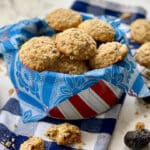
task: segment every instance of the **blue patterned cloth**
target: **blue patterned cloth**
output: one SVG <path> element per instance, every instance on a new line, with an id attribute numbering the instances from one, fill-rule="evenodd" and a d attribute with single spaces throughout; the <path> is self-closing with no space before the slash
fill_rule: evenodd
<path id="1" fill-rule="evenodd" d="M 20 21 L 19 23 L 0 29 L 0 31 L 2 42 L 0 43 L 0 47 L 1 51 L 4 56 L 7 66 L 7 70 L 11 80 L 17 92 L 18 98 L 21 103 L 23 113 L 23 118 L 24 122 L 36 121 L 46 116 L 50 109 L 58 105 L 62 102 L 66 100 L 70 97 L 90 87 L 95 84 L 100 80 L 104 80 L 113 85 L 119 88 L 124 92 L 132 92 L 132 95 L 140 97 L 148 96 L 150 93 L 143 81 L 137 69 L 136 64 L 132 56 L 130 51 L 124 59 L 120 62 L 105 68 L 92 70 L 80 75 L 72 75 L 66 74 L 47 71 L 39 72 L 30 69 L 25 67 L 20 61 L 18 55 L 18 50 L 22 43 L 34 36 L 47 35 L 52 36 L 56 31 L 49 27 L 48 26 L 45 21 L 35 18 L 35 19 Z M 99 16 L 97 17 L 108 22 L 112 25 L 115 30 L 116 34 L 116 40 L 126 45 L 128 41 L 125 35 L 128 29 L 126 26 L 121 23 L 121 21 L 111 16 Z M 92 15 L 82 14 L 83 20 L 87 19 L 92 18 Z"/>
<path id="2" fill-rule="evenodd" d="M 21 109 L 19 103 L 15 98 L 11 98 L 8 102 L 3 108 L 0 113 L 0 143 L 6 143 L 7 141 L 11 141 L 12 137 L 16 140 L 10 145 L 10 150 L 19 150 L 19 148 L 20 144 L 24 142 L 23 141 L 27 140 L 29 136 L 36 136 L 41 137 L 44 139 L 45 143 L 45 149 L 43 150 L 74 150 L 76 149 L 75 145 L 67 146 L 59 146 L 54 142 L 49 142 L 47 138 L 43 135 L 46 131 L 51 125 L 58 124 L 65 122 L 68 122 L 72 124 L 76 125 L 80 128 L 82 136 L 82 139 L 85 144 L 82 148 L 84 150 L 107 150 L 107 148 L 116 123 L 116 119 L 118 116 L 119 111 L 123 102 L 125 95 L 123 95 L 115 106 L 114 108 L 100 116 L 98 116 L 95 118 L 88 119 L 82 120 L 61 120 L 55 119 L 48 117 L 46 117 L 39 121 L 26 124 L 25 125 L 22 121 L 21 114 Z M 3 148 L 0 144 L 0 150 L 5 150 L 7 149 Z"/>
<path id="3" fill-rule="evenodd" d="M 71 95 L 73 95 L 97 82 L 100 78 L 108 81 L 118 87 L 125 92 L 130 91 L 133 95 L 141 97 L 149 95 L 149 91 L 144 85 L 142 80 L 136 68 L 136 66 L 130 53 L 127 56 L 124 61 L 116 64 L 105 69 L 90 71 L 82 75 L 74 76 L 52 73 L 45 72 L 39 73 L 32 71 L 24 67 L 19 61 L 17 53 L 18 49 L 23 42 L 34 36 L 47 35 L 51 35 L 55 33 L 55 31 L 49 28 L 46 23 L 42 20 L 35 18 L 36 19 L 22 21 L 16 24 L 4 27 L 0 29 L 0 52 L 4 54 L 7 65 L 8 72 L 12 82 L 17 90 L 22 89 L 18 94 L 24 109 L 22 110 L 18 101 L 16 98 L 10 98 L 7 103 L 0 111 L 0 150 L 7 150 L 2 145 L 13 138 L 16 140 L 9 147 L 10 150 L 19 150 L 20 144 L 30 136 L 38 136 L 43 138 L 45 142 L 45 150 L 70 150 L 77 149 L 76 145 L 66 146 L 59 146 L 54 142 L 49 142 L 43 134 L 50 125 L 57 124 L 64 122 L 69 122 L 78 126 L 81 130 L 83 136 L 82 138 L 85 144 L 82 148 L 84 150 L 107 150 L 109 142 L 111 138 L 119 112 L 125 96 L 125 94 L 123 94 L 118 103 L 110 110 L 105 113 L 94 118 L 82 120 L 59 120 L 46 117 L 47 113 L 47 110 L 63 101 Z M 122 13 L 122 9 L 124 6 L 114 4 L 103 1 L 101 3 L 97 3 L 91 0 L 86 1 L 82 0 L 83 1 L 76 1 L 72 6 L 72 8 L 81 12 L 90 13 L 96 15 L 102 19 L 106 19 L 108 21 L 116 28 L 117 40 L 123 43 L 130 42 L 129 38 L 126 42 L 122 36 L 125 34 L 120 30 L 118 28 L 120 20 L 114 21 L 114 17 L 119 17 Z M 129 23 L 135 19 L 140 17 L 141 18 L 145 17 L 145 11 L 141 8 L 134 8 L 134 12 L 129 20 L 121 20 L 124 22 Z M 48 90 L 53 92 L 58 100 L 52 100 L 53 95 L 49 95 L 51 92 L 43 92 Z M 25 122 L 40 120 L 38 122 L 34 122 L 23 124 L 21 115 L 23 114 L 24 123 Z M 52 89 L 58 81 L 61 88 Z M 94 16 L 91 15 L 83 15 L 85 20 Z M 30 90 L 26 85 L 26 81 L 30 81 Z M 43 86 L 43 80 L 49 81 L 51 87 L 44 82 Z M 16 76 L 22 77 L 23 81 L 20 77 L 16 84 Z M 123 27 L 124 31 L 126 31 L 127 27 Z M 84 83 L 80 88 L 80 83 Z M 28 105 L 30 105 L 30 110 L 29 112 Z M 47 98 L 51 99 L 49 103 Z M 129 11 L 132 10 L 129 6 Z M 32 95 L 29 98 L 29 93 Z M 57 80 L 59 75 L 59 81 Z M 32 82 L 34 77 L 34 83 Z M 68 87 L 65 86 L 67 83 Z M 36 104 L 34 99 L 36 99 Z M 105 15 L 107 16 L 100 16 Z"/>

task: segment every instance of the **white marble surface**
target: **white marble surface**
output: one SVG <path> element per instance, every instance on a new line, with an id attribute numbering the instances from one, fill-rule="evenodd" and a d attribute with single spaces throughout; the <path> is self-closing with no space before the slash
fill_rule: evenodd
<path id="1" fill-rule="evenodd" d="M 68 7 L 72 4 L 73 0 L 41 0 L 0 0 L 0 10 L 1 14 L 0 21 L 0 26 L 13 23 L 19 20 L 24 19 L 35 17 L 43 17 L 51 10 L 56 8 L 63 7 L 67 8 Z M 123 137 L 128 130 L 132 130 L 135 128 L 135 124 L 139 121 L 140 121 L 144 122 L 147 129 L 150 129 L 150 109 L 145 108 L 145 107 L 141 102 L 134 98 L 129 96 L 127 96 L 124 104 L 119 116 L 115 130 L 108 150 L 128 150 L 128 148 L 124 145 L 123 141 Z M 0 87 L 1 85 L 0 92 L 0 107 L 2 106 L 4 102 L 8 99 L 9 95 L 8 96 L 8 91 L 12 86 L 12 85 L 9 79 L 5 72 L 1 70 L 5 70 L 5 66 L 1 60 L 0 62 Z M 148 18 L 150 18 L 150 1 L 148 0 L 121 0 L 123 1 L 117 0 L 111 0 L 113 1 L 126 4 L 128 5 L 132 5 L 143 6 L 148 12 Z M 137 110 L 139 113 L 138 115 L 134 115 Z M 145 149 L 146 150 L 150 150 L 150 146 Z"/>
<path id="2" fill-rule="evenodd" d="M 37 0 L 0 0 L 0 11 L 2 16 L 0 18 L 0 26 L 13 23 L 22 19 L 26 19 L 35 17 L 39 17 L 42 18 L 46 16 L 48 12 L 56 8 L 62 8 L 60 7 L 66 8 L 70 7 L 71 3 L 72 5 L 73 0 Z"/>

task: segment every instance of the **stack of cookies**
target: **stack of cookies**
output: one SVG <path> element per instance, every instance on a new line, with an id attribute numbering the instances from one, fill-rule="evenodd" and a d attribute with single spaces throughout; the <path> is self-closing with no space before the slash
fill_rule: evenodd
<path id="1" fill-rule="evenodd" d="M 115 40 L 115 31 L 111 25 L 101 20 L 97 19 L 93 19 L 87 20 L 82 22 L 82 18 L 79 13 L 69 9 L 57 9 L 52 12 L 47 16 L 45 20 L 49 26 L 57 31 L 57 34 L 51 37 L 43 36 L 39 37 L 35 37 L 23 44 L 19 52 L 19 57 L 22 63 L 27 67 L 34 70 L 39 71 L 51 71 L 64 73 L 69 74 L 81 74 L 86 72 L 92 69 L 103 68 L 113 64 L 123 59 L 127 53 L 128 49 L 126 45 L 123 45 Z M 101 44 L 97 48 L 97 42 Z"/>

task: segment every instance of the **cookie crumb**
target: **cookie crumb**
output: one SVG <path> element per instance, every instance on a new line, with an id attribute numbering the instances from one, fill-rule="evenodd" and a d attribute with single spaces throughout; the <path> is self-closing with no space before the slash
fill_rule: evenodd
<path id="1" fill-rule="evenodd" d="M 136 110 L 135 115 L 139 115 L 139 112 L 137 111 Z"/>
<path id="2" fill-rule="evenodd" d="M 6 142 L 6 139 L 2 139 L 2 142 Z M 4 134 L 3 136 L 5 136 Z"/>
<path id="3" fill-rule="evenodd" d="M 12 138 L 11 141 L 14 142 L 15 140 L 15 138 Z"/>
<path id="4" fill-rule="evenodd" d="M 12 148 L 16 149 L 15 148 L 15 145 L 13 144 L 12 143 Z"/>
<path id="5" fill-rule="evenodd" d="M 0 72 L 3 72 L 4 71 L 2 67 L 0 67 Z"/>
<path id="6" fill-rule="evenodd" d="M 130 18 L 132 14 L 128 12 L 126 12 L 121 15 L 121 19 L 129 19 Z"/>
<path id="7" fill-rule="evenodd" d="M 4 145 L 9 148 L 11 146 L 11 142 L 9 141 L 7 141 Z"/>
<path id="8" fill-rule="evenodd" d="M 18 125 L 14 124 L 14 128 L 17 128 L 17 126 Z"/>
<path id="9" fill-rule="evenodd" d="M 137 122 L 136 127 L 135 125 L 136 130 L 142 130 L 146 127 L 145 126 L 144 122 Z"/>
<path id="10" fill-rule="evenodd" d="M 82 146 L 86 144 L 84 142 L 80 142 L 78 143 L 77 144 L 77 149 L 84 149 L 81 147 L 84 147 Z"/>
<path id="11" fill-rule="evenodd" d="M 14 89 L 12 88 L 11 87 L 8 91 L 8 95 L 10 96 L 14 93 Z"/>
<path id="12" fill-rule="evenodd" d="M 3 145 L 5 145 L 4 141 L 1 141 L 0 143 Z"/>

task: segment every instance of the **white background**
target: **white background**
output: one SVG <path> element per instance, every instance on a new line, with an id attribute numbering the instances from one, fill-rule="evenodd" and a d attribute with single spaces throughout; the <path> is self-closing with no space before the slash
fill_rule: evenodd
<path id="1" fill-rule="evenodd" d="M 53 9 L 63 7 L 68 8 L 72 4 L 73 0 L 21 0 L 0 0 L 0 10 L 1 14 L 0 21 L 0 26 L 13 23 L 19 20 L 24 19 L 35 17 L 45 17 L 48 12 Z M 139 121 L 140 121 L 144 122 L 147 129 L 150 129 L 150 109 L 146 109 L 144 105 L 138 100 L 132 97 L 128 96 L 127 96 L 123 107 L 120 113 L 120 114 L 113 136 L 112 140 L 109 147 L 109 150 L 128 150 L 128 148 L 124 145 L 123 140 L 123 138 L 125 134 L 128 130 L 132 130 L 135 128 L 135 124 Z M 6 76 L 5 71 L 1 71 L 1 70 L 5 70 L 5 66 L 1 60 L 0 63 L 0 106 L 2 106 L 4 102 L 8 99 L 8 91 L 12 86 L 8 77 Z M 150 18 L 150 0 L 110 0 L 112 1 L 125 4 L 127 5 L 136 6 L 143 6 L 148 12 L 148 13 L 147 17 Z M 139 113 L 138 115 L 134 115 L 137 110 Z M 150 147 L 145 150 L 150 150 Z M 143 116 L 147 115 L 147 117 Z"/>

